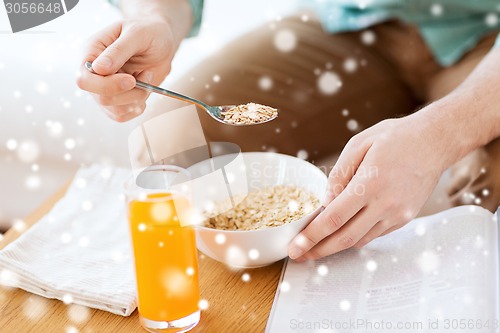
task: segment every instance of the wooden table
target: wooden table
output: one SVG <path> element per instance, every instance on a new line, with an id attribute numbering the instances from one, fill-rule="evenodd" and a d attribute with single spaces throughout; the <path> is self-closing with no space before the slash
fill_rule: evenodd
<path id="1" fill-rule="evenodd" d="M 215 332 L 219 333 L 232 332 L 263 332 L 271 309 L 283 262 L 279 262 L 267 267 L 257 269 L 233 271 L 222 264 L 200 254 L 199 262 L 201 297 L 209 302 L 209 308 L 202 312 L 201 322 L 191 332 Z M 75 329 L 82 333 L 131 332 L 144 332 L 139 323 L 137 310 L 130 317 L 124 317 L 106 312 L 72 305 L 67 305 L 60 301 L 44 299 L 19 289 L 9 289 L 0 287 L 0 332 L 77 332 Z M 25 220 L 28 229 L 43 216 L 48 213 L 53 206 L 66 192 L 69 183 Z M 4 234 L 4 238 L 0 243 L 0 250 L 15 239 L 21 234 L 12 228 Z M 249 273 L 251 278 L 250 282 L 242 282 L 241 275 L 245 272 Z M 74 310 L 80 311 L 85 316 L 74 316 Z"/>

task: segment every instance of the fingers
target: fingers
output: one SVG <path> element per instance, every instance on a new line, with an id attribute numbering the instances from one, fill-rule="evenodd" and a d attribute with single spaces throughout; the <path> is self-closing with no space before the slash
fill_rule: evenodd
<path id="1" fill-rule="evenodd" d="M 106 48 L 114 44 L 119 39 L 122 32 L 122 24 L 113 24 L 95 35 L 90 43 L 85 57 L 80 69 L 80 75 L 77 80 L 77 85 L 82 89 L 99 95 L 110 96 L 123 93 L 133 89 L 135 86 L 135 78 L 131 75 L 124 73 L 117 73 L 119 68 L 113 72 L 106 72 L 102 67 L 95 63 L 95 59 L 106 52 Z M 96 75 L 90 72 L 85 68 L 83 63 L 89 61 L 93 63 L 93 70 L 100 75 Z"/>
<path id="2" fill-rule="evenodd" d="M 105 114 L 110 118 L 115 121 L 120 122 L 126 122 L 142 114 L 146 108 L 146 104 L 143 103 L 139 105 L 135 104 L 119 106 L 113 108 L 112 110 L 104 109 Z"/>
<path id="3" fill-rule="evenodd" d="M 118 22 L 108 26 L 102 30 L 97 32 L 89 38 L 87 47 L 85 53 L 84 62 L 87 61 L 93 62 L 105 49 L 106 47 L 110 45 L 120 36 L 122 28 L 122 23 Z"/>
<path id="4" fill-rule="evenodd" d="M 116 83 L 116 78 L 120 76 L 130 76 L 135 84 L 135 78 L 127 74 L 116 74 L 105 77 L 88 72 L 81 75 L 82 79 L 78 81 L 78 85 L 83 89 L 94 92 L 93 96 L 99 104 L 105 108 L 105 113 L 112 119 L 119 122 L 126 122 L 142 114 L 146 107 L 145 102 L 149 96 L 149 92 L 137 88 L 123 92 L 119 84 Z M 137 78 L 149 83 L 154 79 L 152 72 L 143 72 Z"/>
<path id="5" fill-rule="evenodd" d="M 111 119 L 121 122 L 127 121 L 136 117 L 144 112 L 149 93 L 135 88 L 137 79 L 132 75 L 125 73 L 122 67 L 134 56 L 140 56 L 146 44 L 144 31 L 133 27 L 127 28 L 121 23 L 111 25 L 94 36 L 91 42 L 84 61 L 91 61 L 94 73 L 89 72 L 82 63 L 81 74 L 77 81 L 79 87 L 92 93 L 99 104 L 104 107 L 106 113 Z M 134 70 L 134 75 L 140 80 L 149 83 L 153 82 L 153 72 Z"/>
<path id="6" fill-rule="evenodd" d="M 103 106 L 120 106 L 133 104 L 134 105 L 138 105 L 143 103 L 147 98 L 149 94 L 146 91 L 138 89 L 133 89 L 133 90 L 123 93 L 115 95 L 110 96 L 104 95 L 99 95 L 97 99 L 99 104 Z"/>
<path id="7" fill-rule="evenodd" d="M 92 63 L 92 67 L 97 74 L 105 76 L 113 74 L 118 72 L 128 60 L 141 51 L 142 45 L 137 39 L 138 36 L 128 33 L 126 31 L 122 31 L 118 38 L 101 53 Z"/>
<path id="8" fill-rule="evenodd" d="M 370 146 L 367 142 L 360 142 L 359 137 L 353 137 L 345 146 L 336 163 L 329 174 L 326 194 L 323 203 L 324 208 L 336 197 L 343 191 L 356 172 L 357 168 L 361 163 Z"/>
<path id="9" fill-rule="evenodd" d="M 394 225 L 394 226 L 390 228 L 383 232 L 380 236 L 383 236 L 388 234 L 392 232 L 401 228 L 403 226 L 401 225 Z"/>
<path id="10" fill-rule="evenodd" d="M 80 77 L 77 80 L 77 84 L 79 88 L 93 93 L 105 96 L 110 96 L 120 94 L 132 90 L 135 86 L 136 80 L 132 75 L 121 73 L 108 76 L 102 76 L 91 73 L 85 69 L 82 64 Z"/>
<path id="11" fill-rule="evenodd" d="M 389 222 L 385 220 L 384 221 L 380 221 L 375 224 L 354 246 L 356 248 L 360 248 L 366 245 L 373 240 L 377 238 L 386 232 L 390 232 L 388 231 L 393 228 L 393 225 Z"/>
<path id="12" fill-rule="evenodd" d="M 310 250 L 303 255 L 304 258 L 312 260 L 326 256 L 351 248 L 356 244 L 373 228 L 375 219 L 374 219 L 376 211 L 373 209 L 367 208 L 362 210 L 339 230 L 324 239 Z"/>
<path id="13" fill-rule="evenodd" d="M 292 241 L 289 247 L 289 256 L 293 259 L 298 258 L 308 251 L 326 237 L 330 235 L 339 229 L 357 213 L 364 207 L 365 203 L 361 196 L 357 195 L 354 190 L 356 183 L 354 178 L 345 190 L 333 201 Z"/>
<path id="14" fill-rule="evenodd" d="M 461 174 L 455 176 L 450 184 L 447 186 L 446 191 L 448 195 L 450 197 L 455 195 L 465 188 L 471 181 L 471 176 L 468 174 Z"/>

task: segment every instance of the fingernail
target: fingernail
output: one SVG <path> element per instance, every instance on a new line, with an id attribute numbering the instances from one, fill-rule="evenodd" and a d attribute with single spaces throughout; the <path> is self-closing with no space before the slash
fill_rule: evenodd
<path id="1" fill-rule="evenodd" d="M 334 194 L 332 191 L 328 190 L 327 190 L 325 194 L 325 198 L 324 198 L 322 206 L 325 207 L 333 200 Z"/>
<path id="2" fill-rule="evenodd" d="M 289 256 L 291 259 L 295 259 L 303 255 L 304 251 L 300 248 L 294 245 L 292 245 L 289 250 Z"/>
<path id="3" fill-rule="evenodd" d="M 135 82 L 134 80 L 130 78 L 126 78 L 121 80 L 121 85 L 124 90 L 129 90 L 135 87 Z"/>
<path id="4" fill-rule="evenodd" d="M 103 56 L 105 57 L 99 57 L 93 62 L 93 66 L 97 65 L 98 66 L 105 68 L 110 68 L 112 65 L 112 61 L 109 57 Z"/>

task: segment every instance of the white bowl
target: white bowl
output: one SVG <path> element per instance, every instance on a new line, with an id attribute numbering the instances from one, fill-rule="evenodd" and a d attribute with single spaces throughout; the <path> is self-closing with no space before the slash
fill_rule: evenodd
<path id="1" fill-rule="evenodd" d="M 281 226 L 249 231 L 238 231 L 218 230 L 200 226 L 196 227 L 197 243 L 198 249 L 208 256 L 218 261 L 234 267 L 247 268 L 254 268 L 269 265 L 288 256 L 288 244 L 317 215 L 322 205 L 318 204 L 311 213 L 304 217 Z M 295 157 L 281 154 L 265 152 L 251 152 L 242 154 L 244 160 L 249 192 L 257 190 L 261 188 L 278 185 L 293 185 L 310 191 L 321 201 L 326 190 L 327 178 L 321 170 L 312 164 Z M 201 166 L 210 161 L 203 161 L 196 166 Z M 225 156 L 214 157 L 215 161 Z"/>

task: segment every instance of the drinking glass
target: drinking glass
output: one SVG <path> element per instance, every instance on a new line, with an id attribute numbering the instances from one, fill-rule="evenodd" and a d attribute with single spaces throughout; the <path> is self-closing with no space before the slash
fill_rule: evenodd
<path id="1" fill-rule="evenodd" d="M 182 224 L 180 217 L 184 210 L 189 210 L 189 199 L 185 194 L 171 189 L 173 184 L 178 184 L 191 179 L 189 174 L 185 169 L 168 165 L 155 165 L 148 168 L 133 181 L 126 183 L 126 202 L 134 257 L 139 314 L 142 327 L 151 332 L 186 332 L 196 326 L 200 319 L 197 253 L 195 241 L 195 233 L 192 226 Z"/>

